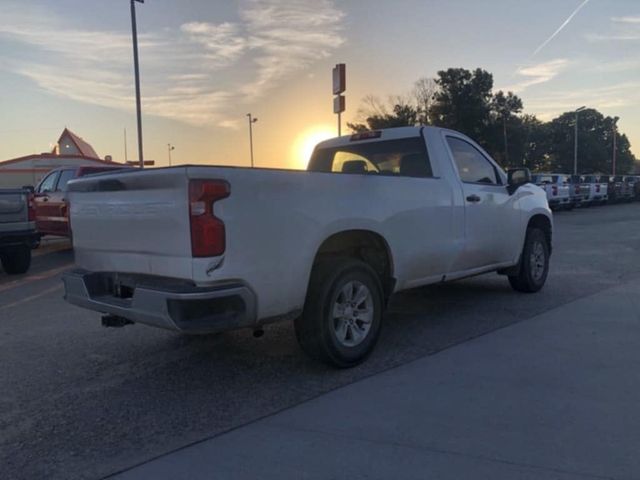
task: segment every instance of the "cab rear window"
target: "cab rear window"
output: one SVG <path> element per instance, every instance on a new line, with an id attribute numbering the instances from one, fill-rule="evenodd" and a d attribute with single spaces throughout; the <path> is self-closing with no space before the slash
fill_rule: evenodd
<path id="1" fill-rule="evenodd" d="M 309 164 L 308 171 L 353 174 L 365 174 L 414 177 L 432 177 L 433 173 L 427 151 L 423 139 L 419 137 L 404 139 L 358 143 L 329 148 L 319 148 L 314 151 Z"/>

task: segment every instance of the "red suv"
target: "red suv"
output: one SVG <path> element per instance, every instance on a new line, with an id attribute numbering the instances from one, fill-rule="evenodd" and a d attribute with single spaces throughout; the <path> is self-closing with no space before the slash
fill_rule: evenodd
<path id="1" fill-rule="evenodd" d="M 132 167 L 123 166 L 92 166 L 64 167 L 53 170 L 44 177 L 35 190 L 35 207 L 36 225 L 39 232 L 44 235 L 70 236 L 68 212 L 67 183 L 72 179 L 92 174 Z"/>

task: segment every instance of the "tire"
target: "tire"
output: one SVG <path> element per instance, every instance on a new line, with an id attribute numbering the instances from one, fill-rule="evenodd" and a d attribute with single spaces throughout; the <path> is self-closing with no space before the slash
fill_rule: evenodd
<path id="1" fill-rule="evenodd" d="M 338 368 L 349 368 L 361 363 L 371 353 L 377 342 L 380 333 L 384 303 L 383 290 L 378 275 L 364 262 L 347 257 L 329 257 L 317 263 L 312 272 L 303 313 L 294 323 L 296 335 L 300 345 L 307 355 L 319 361 Z M 363 299 L 358 303 L 359 298 Z"/>
<path id="2" fill-rule="evenodd" d="M 547 238 L 544 232 L 537 228 L 531 228 L 527 230 L 525 242 L 520 261 L 519 274 L 507 277 L 513 289 L 520 292 L 531 293 L 539 291 L 545 284 L 549 268 L 549 252 L 550 250 Z"/>
<path id="3" fill-rule="evenodd" d="M 8 249 L 2 254 L 1 259 L 3 268 L 7 274 L 22 274 L 27 272 L 31 263 L 31 250 L 29 246 L 23 245 L 25 246 L 12 247 Z"/>

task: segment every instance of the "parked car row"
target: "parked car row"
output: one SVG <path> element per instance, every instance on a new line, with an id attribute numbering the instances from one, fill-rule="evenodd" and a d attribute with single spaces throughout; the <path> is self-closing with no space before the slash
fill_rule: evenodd
<path id="1" fill-rule="evenodd" d="M 610 203 L 629 202 L 640 199 L 640 176 L 624 175 L 611 176 L 607 175 L 572 175 L 556 173 L 537 173 L 532 176 L 532 182 L 545 190 L 550 207 L 555 210 L 562 209 L 571 209 L 582 206 L 599 205 Z"/>

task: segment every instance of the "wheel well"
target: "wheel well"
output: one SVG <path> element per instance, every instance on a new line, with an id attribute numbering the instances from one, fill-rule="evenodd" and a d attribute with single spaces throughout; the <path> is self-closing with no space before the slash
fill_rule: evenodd
<path id="1" fill-rule="evenodd" d="M 537 214 L 532 217 L 529 221 L 527 228 L 537 228 L 543 231 L 547 239 L 548 244 L 549 248 L 549 253 L 551 253 L 552 247 L 552 228 L 550 220 L 546 216 L 541 214 Z"/>
<path id="2" fill-rule="evenodd" d="M 327 238 L 320 246 L 314 260 L 314 266 L 325 256 L 346 256 L 358 259 L 366 263 L 378 274 L 384 290 L 385 298 L 389 297 L 393 290 L 395 282 L 393 275 L 393 262 L 387 243 L 382 236 L 374 232 L 365 230 L 351 230 L 337 233 Z"/>

